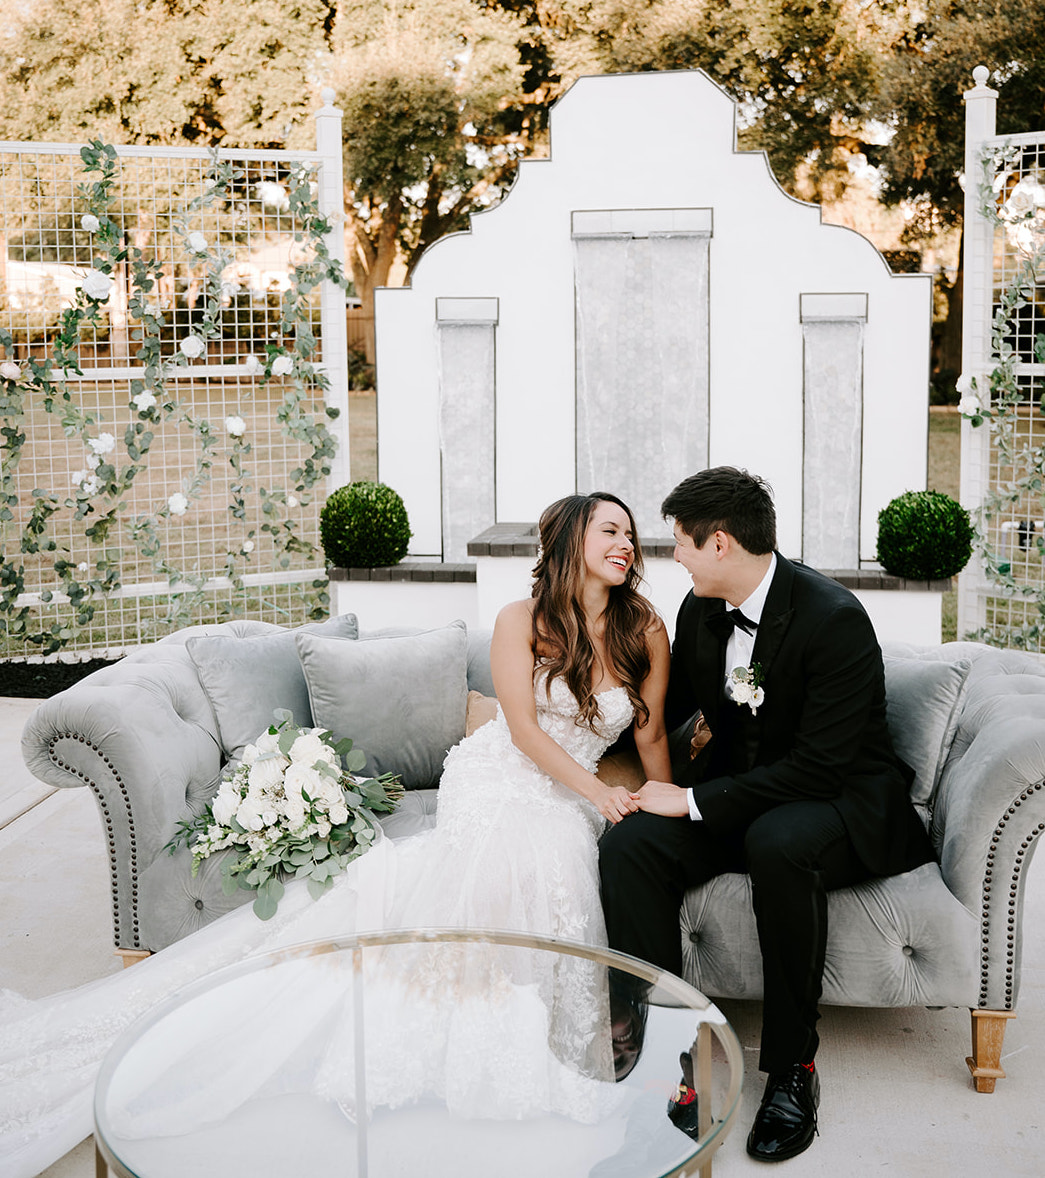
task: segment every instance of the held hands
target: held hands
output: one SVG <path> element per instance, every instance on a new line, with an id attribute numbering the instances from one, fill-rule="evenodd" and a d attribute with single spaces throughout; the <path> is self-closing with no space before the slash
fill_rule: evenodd
<path id="1" fill-rule="evenodd" d="M 637 793 L 630 796 L 637 801 L 637 808 L 646 812 L 663 816 L 689 818 L 687 791 L 681 787 L 668 782 L 656 780 L 648 780 Z"/>
<path id="2" fill-rule="evenodd" d="M 637 795 L 620 786 L 607 788 L 595 803 L 603 816 L 615 825 L 629 814 L 639 810 Z"/>

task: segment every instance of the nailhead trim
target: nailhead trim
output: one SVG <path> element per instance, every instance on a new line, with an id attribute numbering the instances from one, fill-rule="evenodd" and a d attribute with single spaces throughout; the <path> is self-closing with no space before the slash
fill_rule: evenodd
<path id="1" fill-rule="evenodd" d="M 119 944 L 120 915 L 117 882 L 117 862 L 113 819 L 105 799 L 93 780 L 77 769 L 61 760 L 56 751 L 56 744 L 62 740 L 73 740 L 84 745 L 100 757 L 119 789 L 124 802 L 130 846 L 129 858 L 131 877 L 130 884 L 133 949 L 141 949 L 138 914 L 138 880 L 136 834 L 128 791 L 109 758 L 102 753 L 100 749 L 81 734 L 73 732 L 60 732 L 53 735 L 48 747 L 48 756 L 56 767 L 78 778 L 86 784 L 96 799 L 102 812 L 107 836 L 114 929 L 114 941 L 116 948 L 127 948 Z"/>
<path id="2" fill-rule="evenodd" d="M 1024 790 L 1007 810 L 995 829 L 989 847 L 982 891 L 981 940 L 981 980 L 978 1006 L 987 1008 L 989 988 L 989 953 L 991 916 L 991 896 L 996 854 L 1001 840 L 1006 833 L 1011 820 L 1017 813 L 1021 804 L 1045 787 L 1045 782 L 1039 782 Z M 1005 992 L 1005 1010 L 1013 1009 L 1015 965 L 1015 931 L 1020 879 L 1025 860 L 1035 841 L 1045 830 L 1045 822 L 1040 822 L 1026 836 L 1017 850 L 1011 871 L 1007 898 Z"/>

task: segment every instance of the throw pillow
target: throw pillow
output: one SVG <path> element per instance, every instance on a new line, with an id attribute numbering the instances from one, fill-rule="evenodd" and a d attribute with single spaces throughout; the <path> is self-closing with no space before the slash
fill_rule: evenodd
<path id="1" fill-rule="evenodd" d="M 214 712 L 222 747 L 231 759 L 239 759 L 246 744 L 253 742 L 274 720 L 274 710 L 282 708 L 292 712 L 296 724 L 307 726 L 313 723 L 307 687 L 295 647 L 295 633 L 315 633 L 340 640 L 357 638 L 358 624 L 355 614 L 345 614 L 321 623 L 311 623 L 294 630 L 276 630 L 256 636 L 214 635 L 188 639 L 186 646 Z"/>
<path id="2" fill-rule="evenodd" d="M 465 729 L 465 735 L 470 736 L 479 728 L 492 721 L 497 716 L 497 699 L 475 690 L 469 690 L 467 697 L 467 705 Z"/>
<path id="3" fill-rule="evenodd" d="M 927 805 L 935 789 L 957 730 L 971 665 L 969 660 L 943 661 L 885 657 L 884 661 L 887 702 L 887 720 L 894 747 L 901 758 L 915 770 L 915 779 L 911 787 L 911 798 L 917 804 Z"/>
<path id="4" fill-rule="evenodd" d="M 375 776 L 385 772 L 398 773 L 407 789 L 426 788 L 437 785 L 446 753 L 465 736 L 467 686 L 466 677 L 468 637 L 464 622 L 456 622 L 445 628 L 416 634 L 385 637 L 346 642 L 310 634 L 297 635 L 297 648 L 309 693 L 313 723 L 330 730 L 338 739 L 349 736 L 368 757 L 364 772 Z"/>

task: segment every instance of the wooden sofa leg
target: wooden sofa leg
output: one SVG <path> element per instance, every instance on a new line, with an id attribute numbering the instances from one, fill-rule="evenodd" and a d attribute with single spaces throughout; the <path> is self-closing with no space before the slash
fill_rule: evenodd
<path id="1" fill-rule="evenodd" d="M 115 951 L 116 955 L 121 957 L 124 969 L 150 956 L 152 951 L 117 948 Z"/>
<path id="2" fill-rule="evenodd" d="M 1006 1021 L 1015 1017 L 1017 1012 L 971 1009 L 972 1055 L 966 1058 L 976 1092 L 993 1094 L 996 1080 L 1006 1076 L 1000 1062 L 1006 1025 Z"/>

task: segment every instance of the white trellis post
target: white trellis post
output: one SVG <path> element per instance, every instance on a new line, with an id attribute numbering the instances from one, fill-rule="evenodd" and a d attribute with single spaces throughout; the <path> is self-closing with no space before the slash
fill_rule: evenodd
<path id="1" fill-rule="evenodd" d="M 986 401 L 990 369 L 994 255 L 994 225 L 980 212 L 981 154 L 985 143 L 995 135 L 997 91 L 986 86 L 990 71 L 983 65 L 973 70 L 974 87 L 963 94 L 966 111 L 965 143 L 963 320 L 962 343 L 962 372 L 959 387 L 967 391 L 970 379 L 975 378 L 980 399 Z M 962 420 L 961 429 L 960 502 L 971 511 L 981 506 L 989 475 L 990 432 L 985 428 L 974 429 L 969 420 Z M 982 566 L 974 560 L 959 577 L 957 625 L 958 638 L 984 625 L 986 578 Z"/>
<path id="2" fill-rule="evenodd" d="M 350 431 L 348 409 L 348 367 L 345 298 L 343 289 L 330 281 L 323 281 L 321 293 L 322 334 L 322 358 L 324 370 L 330 382 L 326 395 L 326 405 L 338 409 L 338 417 L 329 425 L 338 440 L 338 447 L 327 481 L 327 493 L 350 481 Z M 324 105 L 315 115 L 317 152 L 323 157 L 319 175 L 318 207 L 332 227 L 326 239 L 330 257 L 345 265 L 343 167 L 342 144 L 342 111 L 333 105 L 335 92 L 332 88 L 324 88 L 321 94 Z"/>

